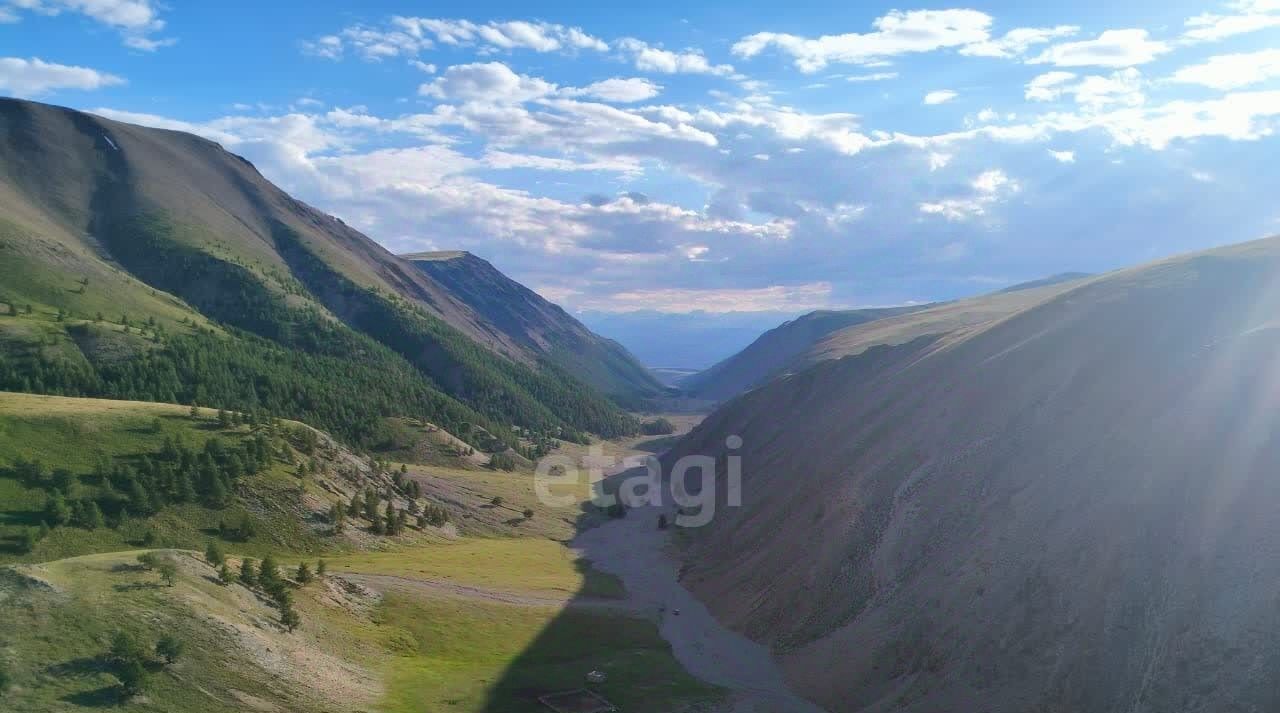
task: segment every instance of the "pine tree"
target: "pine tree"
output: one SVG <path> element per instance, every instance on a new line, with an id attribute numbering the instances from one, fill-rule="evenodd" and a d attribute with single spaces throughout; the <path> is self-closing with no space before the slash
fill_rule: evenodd
<path id="1" fill-rule="evenodd" d="M 239 578 L 244 585 L 250 587 L 255 586 L 257 582 L 257 574 L 254 560 L 248 558 L 244 558 L 241 564 L 241 568 Z"/>
<path id="2" fill-rule="evenodd" d="M 85 509 L 85 513 L 84 526 L 90 530 L 96 530 L 105 527 L 105 520 L 102 512 L 96 501 L 88 500 Z"/>
<path id="3" fill-rule="evenodd" d="M 292 606 L 287 606 L 282 608 L 281 615 L 281 623 L 286 629 L 291 634 L 297 627 L 301 625 L 301 618 Z"/>
<path id="4" fill-rule="evenodd" d="M 271 555 L 267 555 L 262 561 L 258 575 L 258 582 L 263 589 L 269 592 L 273 591 L 280 583 L 280 576 L 278 567 L 274 559 Z"/>
<path id="5" fill-rule="evenodd" d="M 309 566 L 305 561 L 299 564 L 296 572 L 295 579 L 299 584 L 307 584 L 311 582 L 313 577 Z"/>
<path id="6" fill-rule="evenodd" d="M 214 541 L 209 541 L 206 547 L 205 554 L 205 558 L 208 563 L 213 566 L 218 566 L 224 564 L 225 559 L 224 555 L 218 546 Z"/>
<path id="7" fill-rule="evenodd" d="M 55 491 L 48 499 L 45 510 L 45 516 L 48 522 L 55 527 L 67 525 L 71 520 L 72 516 L 72 512 L 61 492 Z"/>
<path id="8" fill-rule="evenodd" d="M 235 581 L 236 577 L 226 562 L 224 561 L 219 570 L 219 580 L 224 585 L 230 585 Z"/>
<path id="9" fill-rule="evenodd" d="M 316 574 L 317 576 L 323 578 L 327 573 L 327 563 L 323 558 L 317 561 Z"/>
<path id="10" fill-rule="evenodd" d="M 400 521 L 398 514 L 393 503 L 388 502 L 386 507 L 385 516 L 385 530 L 387 535 L 397 535 Z"/>

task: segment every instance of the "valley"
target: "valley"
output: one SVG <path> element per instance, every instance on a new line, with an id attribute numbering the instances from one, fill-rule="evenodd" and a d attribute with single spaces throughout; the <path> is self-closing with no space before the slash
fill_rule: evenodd
<path id="1" fill-rule="evenodd" d="M 966 275 L 987 289 L 884 307 L 841 308 L 829 283 L 727 290 L 703 306 L 686 290 L 621 290 L 599 302 L 562 285 L 517 282 L 447 232 L 381 241 L 283 191 L 247 160 L 210 139 L 27 100 L 0 98 L 0 711 L 491 713 L 871 713 L 1277 710 L 1280 527 L 1270 512 L 1279 495 L 1280 237 L 1217 247 L 1096 273 L 1066 272 L 1028 281 Z M 1022 187 L 989 171 L 968 184 L 982 199 L 912 205 L 912 229 L 939 212 L 953 230 Z M 699 219 L 634 193 L 587 196 L 572 209 L 620 220 Z M 546 296 L 580 295 L 583 304 L 644 306 L 631 314 L 565 310 Z M 644 359 L 578 321 L 575 312 L 645 345 Z M 757 330 L 780 298 L 811 306 L 797 317 Z M 669 245 L 693 269 L 720 256 L 693 242 Z M 537 246 L 571 265 L 609 241 L 573 253 L 568 239 Z M 759 234 L 761 255 L 783 249 L 789 220 Z M 536 84 L 547 107 L 588 90 Z M 611 273 L 598 265 L 573 284 L 588 291 Z M 642 458 L 662 474 L 635 493 Z M 651 259 L 638 248 L 611 261 L 634 267 Z M 965 254 L 950 242 L 929 269 Z M 705 232 L 729 231 L 736 221 L 721 215 Z M 530 200 L 516 191 L 475 201 Z M 359 224 L 380 227 L 375 205 Z"/>

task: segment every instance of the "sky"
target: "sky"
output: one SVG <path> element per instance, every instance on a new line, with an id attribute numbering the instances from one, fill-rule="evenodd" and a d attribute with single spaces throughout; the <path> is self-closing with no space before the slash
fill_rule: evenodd
<path id="1" fill-rule="evenodd" d="M 599 327 L 619 312 L 715 316 L 735 312 L 793 315 L 813 309 L 877 306 L 955 298 L 1065 271 L 1098 272 L 1189 250 L 1280 233 L 1280 138 L 1280 1 L 1027 3 L 671 2 L 628 4 L 473 2 L 252 3 L 131 0 L 0 0 L 0 93 L 66 105 L 117 119 L 198 133 L 247 158 L 282 188 L 359 228 L 394 252 L 467 249 Z"/>

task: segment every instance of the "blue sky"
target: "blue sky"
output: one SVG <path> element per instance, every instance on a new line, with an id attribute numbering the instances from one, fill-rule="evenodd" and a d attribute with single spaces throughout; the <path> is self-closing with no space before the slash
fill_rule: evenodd
<path id="1" fill-rule="evenodd" d="M 1100 271 L 1191 249 L 1280 233 L 1280 207 L 1273 198 L 1280 174 L 1280 0 L 1241 0 L 1218 3 L 961 3 L 899 4 L 703 2 L 588 7 L 581 3 L 435 2 L 188 3 L 141 0 L 0 0 L 0 92 L 89 110 L 118 119 L 197 132 L 252 160 L 270 180 L 359 227 L 395 252 L 467 248 L 572 310 L 595 315 L 632 311 L 797 313 L 813 309 L 943 300 L 1067 270 Z"/>

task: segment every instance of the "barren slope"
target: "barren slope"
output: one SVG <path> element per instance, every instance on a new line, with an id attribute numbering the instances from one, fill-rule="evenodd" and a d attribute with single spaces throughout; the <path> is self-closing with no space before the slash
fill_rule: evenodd
<path id="1" fill-rule="evenodd" d="M 660 395 L 663 389 L 657 379 L 620 344 L 595 334 L 561 308 L 503 274 L 487 261 L 464 251 L 407 254 L 402 256 L 482 318 L 488 327 L 498 332 L 504 342 L 512 343 L 529 353 L 550 360 L 605 393 L 632 400 Z"/>
<path id="2" fill-rule="evenodd" d="M 1165 711 L 1274 710 L 1280 704 L 1277 588 L 1280 584 L 1280 524 L 1272 512 L 1280 494 L 1280 442 L 1275 407 L 1280 391 L 1280 240 L 1274 239 L 1165 261 L 1092 279 L 997 321 L 950 338 L 922 337 L 828 361 L 748 393 L 713 414 L 668 456 L 721 452 L 728 434 L 743 437 L 744 507 L 723 509 L 686 551 L 686 584 L 728 624 L 774 646 L 795 689 L 834 711 Z"/>
<path id="3" fill-rule="evenodd" d="M 831 333 L 854 326 L 920 310 L 925 307 L 899 307 L 891 308 L 848 310 L 824 310 L 808 313 L 766 332 L 740 352 L 685 380 L 682 387 L 700 398 L 723 400 L 756 386 L 777 374 Z"/>

